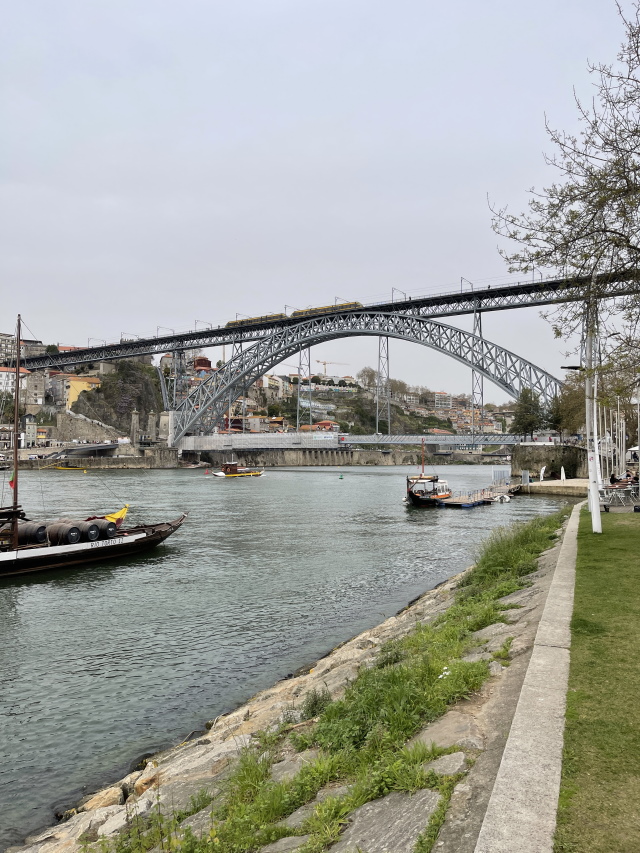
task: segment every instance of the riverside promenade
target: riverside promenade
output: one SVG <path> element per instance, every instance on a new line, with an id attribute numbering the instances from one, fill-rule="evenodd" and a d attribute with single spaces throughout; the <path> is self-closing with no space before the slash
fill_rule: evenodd
<path id="1" fill-rule="evenodd" d="M 500 619 L 473 633 L 460 662 L 488 666 L 490 676 L 474 691 L 410 738 L 406 749 L 427 757 L 423 769 L 435 783 L 412 793 L 391 787 L 385 794 L 346 813 L 340 838 L 328 848 L 339 853 L 411 853 L 417 849 L 456 853 L 551 853 L 560 778 L 579 506 L 575 507 L 560 539 L 539 557 L 537 569 L 524 578 L 530 585 L 500 598 Z M 261 692 L 240 708 L 211 722 L 206 733 L 153 757 L 146 766 L 85 800 L 67 815 L 68 819 L 26 839 L 26 846 L 9 848 L 24 853 L 76 853 L 87 843 L 109 839 L 155 813 L 175 817 L 165 830 L 175 845 L 189 833 L 214 839 L 216 828 L 211 812 L 244 748 L 260 740 L 259 732 L 276 728 L 292 733 L 278 743 L 268 763 L 268 776 L 273 782 L 293 785 L 323 760 L 316 748 L 299 749 L 293 733 L 303 733 L 315 720 L 298 719 L 306 698 L 327 691 L 333 699 L 341 698 L 360 670 L 378 666 L 382 646 L 408 637 L 418 625 L 429 625 L 449 612 L 463 573 L 425 594 L 389 620 L 342 645 L 308 669 Z M 280 840 L 250 848 L 267 853 L 312 849 L 313 814 L 349 799 L 351 787 L 328 779 L 304 804 L 274 824 Z M 422 834 L 440 812 L 442 817 L 431 841 Z M 441 677 L 451 674 L 447 665 Z"/>

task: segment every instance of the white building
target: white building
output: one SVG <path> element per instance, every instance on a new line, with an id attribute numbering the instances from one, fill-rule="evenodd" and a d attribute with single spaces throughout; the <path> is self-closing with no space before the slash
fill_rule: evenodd
<path id="1" fill-rule="evenodd" d="M 0 366 L 0 392 L 8 393 L 13 395 L 15 388 L 15 368 L 4 367 Z M 29 375 L 29 371 L 21 367 L 20 370 L 20 388 L 21 394 L 25 388 L 27 376 Z"/>

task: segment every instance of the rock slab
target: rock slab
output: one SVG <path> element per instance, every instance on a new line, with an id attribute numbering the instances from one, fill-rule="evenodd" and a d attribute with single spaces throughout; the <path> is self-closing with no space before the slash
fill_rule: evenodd
<path id="1" fill-rule="evenodd" d="M 444 755 L 439 758 L 424 765 L 424 770 L 428 772 L 431 771 L 440 775 L 453 775 L 461 772 L 466 769 L 466 758 L 464 752 L 459 751 L 448 755 Z"/>
<path id="2" fill-rule="evenodd" d="M 426 828 L 431 816 L 438 806 L 439 794 L 433 790 L 424 789 L 412 794 L 401 792 L 394 792 L 383 798 L 365 804 L 354 811 L 349 819 L 349 825 L 338 842 L 330 848 L 331 853 L 359 853 L 364 850 L 368 853 L 412 853 L 418 837 Z"/>
<path id="3" fill-rule="evenodd" d="M 340 787 L 327 788 L 321 789 L 313 800 L 299 808 L 286 818 L 279 822 L 280 825 L 285 825 L 291 828 L 298 828 L 303 824 L 306 819 L 312 815 L 317 805 L 331 797 L 340 798 L 346 795 L 349 790 L 349 786 L 338 786 Z"/>
<path id="4" fill-rule="evenodd" d="M 470 749 L 484 749 L 484 735 L 474 717 L 470 714 L 455 710 L 451 710 L 441 718 L 424 729 L 410 740 L 410 744 L 421 742 L 429 746 L 433 743 L 442 748 L 447 748 L 456 745 Z"/>
<path id="5" fill-rule="evenodd" d="M 262 848 L 260 853 L 289 853 L 289 851 L 295 851 L 301 848 L 311 837 L 309 834 L 304 836 L 295 836 L 283 838 Z"/>
<path id="6" fill-rule="evenodd" d="M 296 755 L 294 758 L 284 760 L 273 765 L 271 772 L 272 779 L 276 782 L 288 781 L 294 778 L 303 766 L 316 760 L 319 754 L 318 750 L 310 749 Z"/>

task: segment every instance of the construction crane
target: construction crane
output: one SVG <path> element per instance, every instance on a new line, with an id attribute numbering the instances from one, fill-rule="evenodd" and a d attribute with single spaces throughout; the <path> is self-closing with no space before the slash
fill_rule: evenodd
<path id="1" fill-rule="evenodd" d="M 344 363 L 334 362 L 319 360 L 316 359 L 316 363 L 320 363 L 323 364 L 324 368 L 324 376 L 328 375 L 327 374 L 326 365 L 329 364 L 348 366 L 348 363 Z"/>

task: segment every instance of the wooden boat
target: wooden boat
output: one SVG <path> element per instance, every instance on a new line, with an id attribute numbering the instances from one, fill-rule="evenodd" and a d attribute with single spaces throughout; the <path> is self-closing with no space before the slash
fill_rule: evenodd
<path id="1" fill-rule="evenodd" d="M 422 465 L 420 474 L 407 476 L 407 481 L 405 502 L 417 507 L 438 507 L 438 500 L 451 497 L 451 491 L 446 480 L 441 480 L 437 474 L 429 475 L 424 473 L 424 437 L 422 443 Z"/>
<path id="2" fill-rule="evenodd" d="M 451 498 L 451 490 L 446 480 L 439 479 L 438 475 L 430 475 L 420 474 L 407 476 L 407 492 L 405 500 L 412 505 L 421 507 L 438 506 L 438 502 L 444 498 Z"/>
<path id="3" fill-rule="evenodd" d="M 217 472 L 213 472 L 213 476 L 218 478 L 233 477 L 256 477 L 264 475 L 264 470 L 239 466 L 237 462 L 228 462 L 221 465 L 221 470 Z"/>
<path id="4" fill-rule="evenodd" d="M 140 553 L 156 546 L 162 542 L 182 525 L 188 515 L 184 514 L 171 521 L 125 528 L 123 524 L 128 508 L 128 504 L 116 513 L 99 517 L 93 516 L 77 521 L 66 518 L 41 523 L 28 518 L 18 501 L 18 442 L 14 440 L 13 459 L 13 475 L 9 484 L 13 491 L 13 501 L 10 507 L 0 507 L 0 579 L 47 570 L 87 565 Z M 14 402 L 14 437 L 18 434 L 19 370 L 20 358 L 21 322 L 18 316 Z"/>

